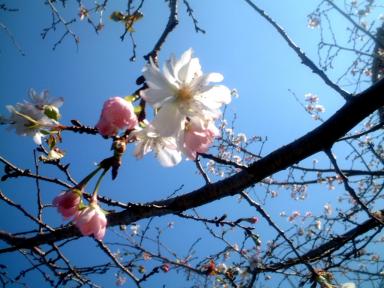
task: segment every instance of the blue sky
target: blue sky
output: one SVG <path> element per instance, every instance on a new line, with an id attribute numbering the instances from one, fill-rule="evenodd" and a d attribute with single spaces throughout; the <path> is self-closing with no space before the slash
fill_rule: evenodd
<path id="1" fill-rule="evenodd" d="M 186 14 L 184 5 L 180 5 L 180 24 L 165 43 L 159 57 L 161 64 L 173 53 L 179 55 L 191 46 L 200 60 L 204 72 L 220 72 L 225 76 L 224 84 L 237 90 L 240 96 L 232 101 L 227 110 L 228 115 L 237 114 L 236 131 L 269 138 L 264 149 L 265 154 L 297 138 L 318 125 L 303 109 L 293 96 L 289 89 L 303 101 L 305 93 L 311 92 L 320 96 L 320 101 L 326 108 L 323 118 L 327 118 L 343 104 L 343 100 L 323 84 L 321 80 L 300 63 L 298 58 L 272 28 L 242 1 L 221 0 L 191 1 L 195 15 L 206 34 L 195 34 L 192 21 Z M 135 37 L 137 45 L 137 62 L 131 62 L 131 45 L 127 38 L 123 43 L 119 38 L 123 30 L 122 26 L 109 20 L 107 16 L 114 10 L 124 9 L 124 4 L 105 11 L 105 28 L 98 36 L 86 22 L 76 24 L 73 29 L 81 38 L 78 50 L 72 38 L 68 37 L 53 52 L 52 47 L 64 32 L 60 26 L 56 32 L 50 32 L 44 41 L 40 36 L 41 31 L 50 24 L 50 15 L 47 7 L 35 1 L 12 0 L 4 3 L 21 10 L 16 13 L 0 13 L 0 19 L 12 32 L 27 56 L 21 56 L 4 33 L 0 33 L 0 114 L 7 115 L 5 105 L 23 101 L 30 87 L 38 91 L 48 89 L 53 97 L 64 97 L 65 101 L 61 109 L 63 124 L 69 124 L 70 119 L 77 119 L 87 125 L 96 125 L 103 101 L 112 96 L 127 96 L 138 88 L 135 83 L 145 62 L 141 56 L 151 50 L 166 23 L 168 10 L 163 1 L 146 1 L 143 8 L 144 18 L 135 25 Z M 132 146 L 127 152 L 117 181 L 105 180 L 99 193 L 123 201 L 150 201 L 164 198 L 184 183 L 181 193 L 190 191 L 203 185 L 203 180 L 196 175 L 194 164 L 190 161 L 185 161 L 173 169 L 163 169 L 151 155 L 140 161 L 132 157 Z M 307 16 L 313 8 L 313 1 L 272 1 L 262 0 L 257 3 L 272 16 L 310 57 L 316 57 L 317 31 L 307 28 Z M 81 179 L 93 168 L 95 163 L 110 155 L 110 143 L 99 136 L 82 136 L 64 132 L 61 148 L 67 152 L 64 162 L 71 162 L 71 172 L 77 179 Z M 33 168 L 33 139 L 18 136 L 1 127 L 1 155 L 24 168 Z M 0 189 L 14 199 L 29 206 L 32 212 L 35 208 L 29 204 L 34 195 L 32 180 L 14 181 L 0 182 Z M 175 250 L 182 251 L 204 232 L 190 222 L 187 228 L 176 225 L 175 229 L 165 236 Z M 283 210 L 292 211 L 296 209 L 306 212 L 307 206 L 319 211 L 323 206 L 315 203 L 324 203 L 331 197 L 325 191 L 323 195 L 312 193 L 306 202 L 291 202 L 292 207 L 286 207 L 284 199 L 271 205 L 269 213 L 276 215 Z M 214 203 L 200 209 L 201 213 L 208 216 L 217 216 L 231 210 L 232 216 L 252 216 L 254 212 L 242 205 L 233 206 L 234 199 L 225 199 L 219 203 Z M 17 211 L 6 209 L 8 217 L 0 219 L 1 229 L 16 232 L 26 225 Z M 66 251 L 79 262 L 84 261 L 83 256 L 78 253 L 90 240 L 82 239 Z M 42 184 L 43 198 L 48 202 L 61 191 L 58 187 Z M 72 4 L 62 16 L 72 19 L 77 4 Z M 56 225 L 63 223 L 52 210 L 46 213 Z M 168 221 L 176 221 L 171 216 L 155 220 L 164 227 Z M 11 263 L 13 255 L 6 255 L 0 262 Z M 53 175 L 49 169 L 41 167 L 42 174 Z M 168 283 L 167 287 L 180 287 L 178 283 Z M 113 239 L 113 231 L 108 231 L 107 239 Z M 266 224 L 260 224 L 259 229 L 267 229 Z M 112 281 L 111 277 L 100 281 Z"/>

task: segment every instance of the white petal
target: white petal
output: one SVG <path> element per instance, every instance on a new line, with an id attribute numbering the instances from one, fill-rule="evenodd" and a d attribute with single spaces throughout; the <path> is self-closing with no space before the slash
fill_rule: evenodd
<path id="1" fill-rule="evenodd" d="M 182 66 L 180 70 L 178 72 L 178 79 L 182 81 L 184 83 L 190 83 L 193 79 L 194 78 L 199 76 L 202 74 L 201 67 L 198 58 L 192 58 L 186 65 Z"/>
<path id="2" fill-rule="evenodd" d="M 33 139 L 35 143 L 35 144 L 40 145 L 42 144 L 42 140 L 41 139 L 43 136 L 44 135 L 39 132 L 36 132 L 34 136 L 33 135 Z"/>
<path id="3" fill-rule="evenodd" d="M 184 118 L 184 115 L 181 114 L 176 104 L 172 103 L 168 103 L 163 105 L 156 116 L 152 123 L 159 135 L 163 137 L 167 137 L 178 134 L 182 127 Z"/>
<path id="4" fill-rule="evenodd" d="M 166 78 L 171 77 L 173 79 L 175 79 L 174 67 L 175 67 L 176 60 L 174 55 L 171 55 L 170 59 L 167 60 L 164 65 L 163 70 Z"/>
<path id="5" fill-rule="evenodd" d="M 209 82 L 220 82 L 224 80 L 224 78 L 222 74 L 218 73 L 208 73 L 210 74 L 206 74 L 206 81 Z"/>
<path id="6" fill-rule="evenodd" d="M 182 81 L 184 81 L 184 78 L 180 78 L 179 72 L 184 66 L 188 65 L 192 58 L 192 49 L 190 48 L 182 54 L 179 60 L 177 61 L 176 62 L 173 67 L 173 72 L 175 77 Z"/>
<path id="7" fill-rule="evenodd" d="M 224 78 L 222 74 L 218 73 L 208 73 L 210 74 L 206 74 L 198 78 L 201 79 L 202 79 L 202 84 L 205 85 L 206 85 L 211 82 L 219 82 L 223 81 Z"/>
<path id="8" fill-rule="evenodd" d="M 174 72 L 177 73 L 178 73 L 179 69 L 184 66 L 188 64 L 190 61 L 191 60 L 193 51 L 192 48 L 190 48 L 184 52 L 181 56 L 179 60 L 175 63 L 174 68 L 175 69 Z"/>
<path id="9" fill-rule="evenodd" d="M 32 102 L 36 103 L 39 102 L 41 97 L 36 92 L 33 88 L 30 88 L 28 92 L 29 97 L 32 101 Z"/>
<path id="10" fill-rule="evenodd" d="M 160 146 L 162 147 L 158 147 L 156 155 L 161 165 L 165 167 L 171 167 L 177 165 L 181 160 L 181 152 L 175 149 L 172 149 L 165 146 Z"/>
<path id="11" fill-rule="evenodd" d="M 151 63 L 146 65 L 144 68 L 143 72 L 143 76 L 145 77 L 147 85 L 151 88 L 160 89 L 168 89 L 173 86 L 174 86 L 174 84 L 169 82 L 161 72 L 157 66 L 151 61 Z"/>
<path id="12" fill-rule="evenodd" d="M 191 88 L 196 91 L 198 91 L 201 93 L 202 93 L 210 89 L 211 89 L 212 86 L 207 85 L 211 82 L 221 82 L 224 78 L 222 74 L 218 73 L 208 73 L 210 74 L 205 74 L 193 79 L 193 80 L 190 84 Z"/>
<path id="13" fill-rule="evenodd" d="M 149 88 L 140 92 L 140 96 L 155 108 L 159 108 L 166 101 L 172 99 L 170 98 L 174 98 L 173 93 L 171 90 L 165 89 L 157 89 Z"/>
<path id="14" fill-rule="evenodd" d="M 214 101 L 221 104 L 227 104 L 231 102 L 231 91 L 226 86 L 222 85 L 215 85 L 217 86 L 212 86 L 211 89 L 210 89 L 199 95 L 199 99 L 201 97 L 204 99 L 208 99 L 212 101 Z"/>
<path id="15" fill-rule="evenodd" d="M 64 102 L 64 98 L 62 97 L 58 97 L 60 98 L 55 99 L 51 102 L 51 106 L 52 105 L 58 108 L 62 106 Z"/>
<path id="16" fill-rule="evenodd" d="M 134 150 L 133 155 L 138 159 L 139 159 L 143 158 L 144 154 L 144 148 L 145 142 L 143 141 L 139 141 L 141 142 L 138 142 Z"/>
<path id="17" fill-rule="evenodd" d="M 356 288 L 356 286 L 353 282 L 350 282 L 342 284 L 340 288 Z"/>

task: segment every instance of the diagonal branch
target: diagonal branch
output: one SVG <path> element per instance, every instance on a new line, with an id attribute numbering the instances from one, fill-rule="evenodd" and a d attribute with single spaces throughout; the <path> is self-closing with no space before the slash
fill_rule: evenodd
<path id="1" fill-rule="evenodd" d="M 259 270 L 264 272 L 271 271 L 276 271 L 282 269 L 286 269 L 293 266 L 297 264 L 301 264 L 303 260 L 309 262 L 313 262 L 319 259 L 322 259 L 330 255 L 342 247 L 349 242 L 366 233 L 374 229 L 379 228 L 380 230 L 384 227 L 380 222 L 375 219 L 371 218 L 360 224 L 354 228 L 341 235 L 333 237 L 332 239 L 317 247 L 304 254 L 299 257 L 290 259 L 282 262 L 269 264 L 267 266 L 259 268 Z M 376 217 L 384 221 L 384 210 L 380 210 L 382 211 L 375 212 Z"/>
<path id="2" fill-rule="evenodd" d="M 277 31 L 287 43 L 294 51 L 298 55 L 301 60 L 303 64 L 311 69 L 313 73 L 317 74 L 326 84 L 340 94 L 345 100 L 349 100 L 352 95 L 341 88 L 335 83 L 331 80 L 329 78 L 311 59 L 307 57 L 295 43 L 291 40 L 282 27 L 277 24 L 265 11 L 261 9 L 257 6 L 250 0 L 245 0 L 256 12 L 270 23 Z"/>
<path id="3" fill-rule="evenodd" d="M 178 11 L 177 13 L 178 0 L 170 0 L 169 2 L 170 12 L 169 19 L 165 28 L 165 29 L 155 45 L 152 51 L 144 57 L 148 61 L 151 57 L 156 63 L 158 53 L 169 34 L 171 33 L 178 24 Z"/>

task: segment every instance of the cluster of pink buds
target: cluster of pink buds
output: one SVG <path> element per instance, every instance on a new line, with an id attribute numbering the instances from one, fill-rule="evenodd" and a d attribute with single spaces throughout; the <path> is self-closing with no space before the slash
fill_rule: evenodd
<path id="1" fill-rule="evenodd" d="M 90 203 L 88 207 L 84 205 L 81 200 L 82 191 L 76 189 L 65 191 L 58 195 L 53 201 L 53 205 L 57 207 L 59 213 L 66 219 L 71 219 L 72 221 L 84 236 L 93 235 L 97 240 L 102 240 L 105 234 L 106 229 L 107 221 L 106 217 L 103 211 L 97 203 L 97 198 L 93 196 Z"/>

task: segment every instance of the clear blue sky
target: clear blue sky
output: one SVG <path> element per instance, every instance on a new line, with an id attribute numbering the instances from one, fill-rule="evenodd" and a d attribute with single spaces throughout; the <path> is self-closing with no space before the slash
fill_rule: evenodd
<path id="1" fill-rule="evenodd" d="M 200 26 L 208 32 L 204 35 L 194 33 L 192 20 L 185 14 L 185 5 L 180 5 L 180 24 L 166 42 L 160 54 L 160 64 L 172 53 L 179 55 L 191 46 L 200 59 L 204 72 L 218 72 L 223 73 L 225 86 L 238 89 L 240 97 L 232 101 L 228 108 L 228 114 L 237 113 L 236 132 L 243 132 L 248 135 L 269 136 L 263 153 L 269 152 L 295 139 L 319 124 L 308 116 L 289 91 L 293 91 L 303 101 L 305 93 L 311 92 L 320 96 L 320 101 L 326 108 L 324 120 L 342 105 L 342 99 L 324 85 L 320 79 L 301 64 L 298 58 L 272 28 L 242 1 L 220 0 L 205 1 L 190 1 Z M 48 89 L 53 97 L 64 97 L 65 101 L 61 109 L 63 124 L 69 124 L 70 119 L 77 119 L 88 125 L 96 125 L 103 101 L 112 96 L 125 96 L 136 90 L 135 81 L 145 63 L 141 56 L 151 50 L 166 23 L 168 10 L 164 1 L 147 0 L 143 8 L 144 18 L 135 25 L 138 61 L 130 63 L 131 45 L 128 39 L 122 43 L 119 38 L 123 30 L 121 25 L 108 19 L 112 9 L 105 12 L 105 30 L 98 36 L 87 23 L 77 23 L 73 29 L 81 37 L 78 51 L 72 38 L 68 37 L 52 52 L 52 47 L 63 33 L 62 26 L 55 32 L 50 32 L 44 41 L 40 36 L 42 29 L 49 26 L 51 18 L 47 7 L 36 1 L 4 1 L 9 6 L 21 9 L 16 13 L 0 13 L 0 21 L 10 29 L 26 54 L 21 56 L 4 33 L 0 32 L 0 114 L 7 115 L 5 105 L 23 101 L 29 88 L 37 90 Z M 120 201 L 136 202 L 163 199 L 181 185 L 185 185 L 180 193 L 188 192 L 203 185 L 203 180 L 196 175 L 194 164 L 188 160 L 171 169 L 162 168 L 151 155 L 139 162 L 131 156 L 132 148 L 128 149 L 118 179 L 113 182 L 106 180 L 102 185 L 100 193 Z M 316 57 L 317 31 L 307 28 L 307 15 L 313 8 L 312 1 L 272 1 L 262 0 L 257 3 L 272 16 L 310 57 Z M 64 132 L 61 148 L 67 152 L 64 162 L 70 162 L 73 175 L 79 180 L 93 168 L 94 163 L 110 155 L 110 143 L 99 136 L 82 136 Z M 33 168 L 33 139 L 19 137 L 2 127 L 0 131 L 1 143 L 0 154 L 22 168 Z M 164 236 L 173 250 L 186 252 L 188 245 L 205 232 L 197 225 L 170 217 L 156 220 L 160 226 L 165 226 L 168 221 L 175 221 L 175 229 Z M 289 199 L 288 193 L 268 207 L 270 213 L 276 215 L 283 210 L 290 212 L 296 209 L 305 212 L 309 208 L 320 211 L 330 197 L 325 190 L 324 194 L 311 193 L 306 202 L 290 202 L 292 206 L 286 207 L 284 199 Z M 33 212 L 37 208 L 30 204 L 35 194 L 34 181 L 11 181 L 0 183 L 0 189 L 12 198 L 28 206 Z M 204 216 L 215 216 L 230 212 L 232 218 L 255 215 L 253 211 L 243 205 L 233 205 L 234 199 L 226 199 L 199 209 Z M 18 211 L 7 208 L 1 203 L 0 208 L 7 217 L 0 218 L 0 229 L 12 232 L 22 231 L 27 225 Z M 83 239 L 66 252 L 79 263 L 84 261 L 78 252 L 87 245 L 92 252 L 92 241 Z M 58 187 L 42 184 L 43 198 L 48 202 L 61 191 Z M 10 265 L 15 260 L 13 255 L 0 256 L 0 263 Z M 57 226 L 62 223 L 53 210 L 46 214 Z M 69 19 L 74 16 L 76 4 L 71 5 L 63 15 Z M 108 230 L 106 241 L 115 240 L 114 232 Z M 189 287 L 180 283 L 167 283 L 167 287 Z M 49 169 L 41 167 L 41 174 L 53 175 Z M 261 222 L 260 233 L 266 233 L 267 226 Z M 108 287 L 108 281 L 112 281 L 112 276 L 100 280 Z M 204 255 L 204 246 L 210 243 L 202 241 L 200 253 Z M 115 6 L 114 10 L 125 9 L 123 5 Z M 98 254 L 96 261 L 104 262 Z"/>

